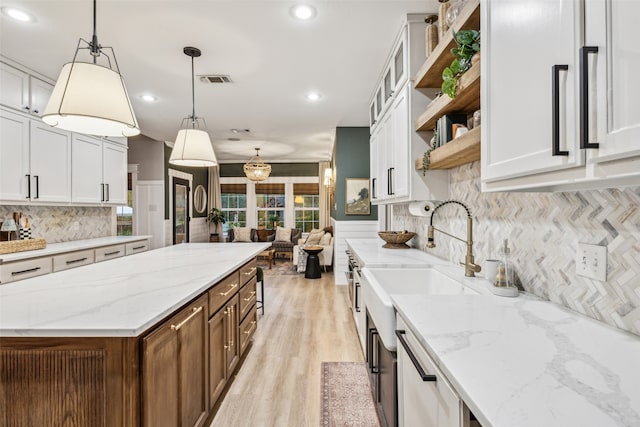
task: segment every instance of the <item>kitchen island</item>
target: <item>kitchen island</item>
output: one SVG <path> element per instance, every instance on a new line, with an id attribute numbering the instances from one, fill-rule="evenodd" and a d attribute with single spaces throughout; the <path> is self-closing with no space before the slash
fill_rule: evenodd
<path id="1" fill-rule="evenodd" d="M 179 244 L 178 245 L 0 286 L 0 426 L 40 425 L 117 426 L 202 425 L 210 417 L 217 398 L 236 367 L 240 357 L 256 327 L 255 306 L 255 256 L 267 248 L 270 243 Z"/>

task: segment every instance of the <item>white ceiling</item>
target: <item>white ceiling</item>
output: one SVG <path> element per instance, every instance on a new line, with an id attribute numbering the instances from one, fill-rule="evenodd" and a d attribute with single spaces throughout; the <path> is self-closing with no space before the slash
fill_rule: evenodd
<path id="1" fill-rule="evenodd" d="M 230 84 L 204 84 L 196 80 L 196 113 L 205 119 L 219 160 L 223 162 L 245 161 L 255 153 L 252 147 L 261 147 L 261 155 L 266 161 L 311 162 L 331 159 L 333 130 L 338 126 L 368 126 L 368 102 L 405 13 L 437 11 L 437 0 L 409 1 L 383 1 L 339 0 L 306 2 L 317 8 L 317 15 L 310 21 L 296 21 L 289 12 L 296 2 L 265 0 L 258 1 L 124 0 L 98 0 L 97 32 L 101 45 L 113 47 L 143 134 L 158 140 L 172 141 L 184 117 L 191 112 L 191 60 L 182 52 L 185 45 L 202 49 L 202 56 L 195 60 L 195 75 L 229 74 L 234 82 Z M 63 64 L 71 61 L 79 38 L 89 40 L 92 32 L 92 0 L 57 1 L 0 0 L 0 6 L 14 6 L 33 14 L 38 21 L 34 23 L 19 23 L 2 14 L 0 24 L 0 54 L 55 80 Z M 321 100 L 312 104 L 305 95 L 313 90 L 322 94 Z M 145 103 L 139 96 L 147 92 L 157 96 L 157 102 Z M 234 129 L 251 129 L 251 134 L 231 134 Z M 229 141 L 232 136 L 241 141 Z"/>

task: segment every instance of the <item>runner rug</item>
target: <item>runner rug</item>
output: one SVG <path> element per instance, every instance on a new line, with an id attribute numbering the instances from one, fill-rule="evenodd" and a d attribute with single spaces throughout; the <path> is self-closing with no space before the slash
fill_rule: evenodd
<path id="1" fill-rule="evenodd" d="M 365 364 L 357 362 L 322 362 L 321 373 L 321 427 L 381 427 L 373 397 Z"/>

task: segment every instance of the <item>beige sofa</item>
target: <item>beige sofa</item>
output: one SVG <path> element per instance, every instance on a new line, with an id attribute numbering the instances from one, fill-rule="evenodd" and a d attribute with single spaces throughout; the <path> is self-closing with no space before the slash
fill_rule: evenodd
<path id="1" fill-rule="evenodd" d="M 334 237 L 332 236 L 328 245 L 323 245 L 323 251 L 318 254 L 320 266 L 323 267 L 332 267 L 333 258 L 334 242 Z M 295 245 L 293 248 L 293 265 L 298 265 L 298 259 L 299 255 L 300 245 Z M 303 240 L 301 239 L 300 243 L 302 244 Z"/>

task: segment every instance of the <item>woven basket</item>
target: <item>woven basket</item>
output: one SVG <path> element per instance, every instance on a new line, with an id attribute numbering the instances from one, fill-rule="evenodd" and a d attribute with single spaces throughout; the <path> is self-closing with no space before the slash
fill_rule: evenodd
<path id="1" fill-rule="evenodd" d="M 378 232 L 379 237 L 387 243 L 382 247 L 387 248 L 403 249 L 410 248 L 406 243 L 417 234 L 413 232 L 411 232 L 380 231 L 382 232 Z"/>
<path id="2" fill-rule="evenodd" d="M 6 254 L 31 250 L 42 249 L 46 247 L 46 240 L 43 238 L 36 238 L 38 239 L 15 240 L 4 242 L 0 242 L 0 254 Z"/>

